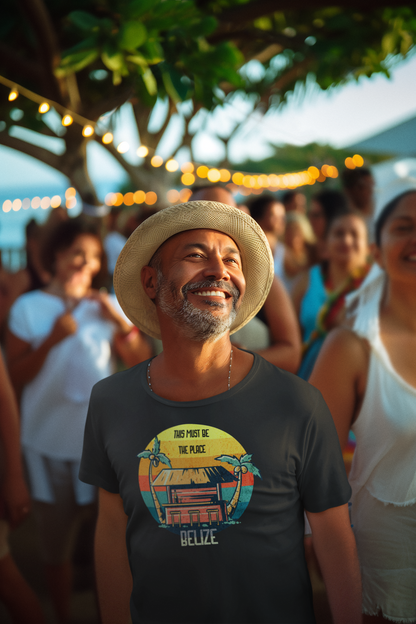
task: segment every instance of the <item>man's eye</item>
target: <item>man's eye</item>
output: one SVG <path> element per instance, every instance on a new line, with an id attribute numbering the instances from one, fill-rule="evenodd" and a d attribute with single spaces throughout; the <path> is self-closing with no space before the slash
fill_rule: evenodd
<path id="1" fill-rule="evenodd" d="M 237 264 L 238 264 L 237 260 L 233 258 L 229 258 L 225 260 L 227 262 L 231 262 Z"/>

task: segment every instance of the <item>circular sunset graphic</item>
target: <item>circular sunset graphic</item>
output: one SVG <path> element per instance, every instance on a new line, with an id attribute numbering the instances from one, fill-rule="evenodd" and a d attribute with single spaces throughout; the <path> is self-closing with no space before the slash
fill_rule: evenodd
<path id="1" fill-rule="evenodd" d="M 185 424 L 167 429 L 156 436 L 138 456 L 140 460 L 138 473 L 139 487 L 144 501 L 154 519 L 160 526 L 180 535 L 182 545 L 194 545 L 215 543 L 215 534 L 231 525 L 238 523 L 251 498 L 255 476 L 261 478 L 259 470 L 252 462 L 252 458 L 237 440 L 220 429 L 203 425 Z"/>

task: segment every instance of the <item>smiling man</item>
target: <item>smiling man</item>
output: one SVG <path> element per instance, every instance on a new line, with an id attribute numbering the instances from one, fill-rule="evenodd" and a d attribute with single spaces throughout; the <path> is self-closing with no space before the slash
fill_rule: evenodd
<path id="1" fill-rule="evenodd" d="M 86 428 L 80 478 L 101 488 L 96 538 L 96 572 L 103 624 L 125 623 L 128 619 L 128 603 L 133 623 L 227 624 L 236 623 L 314 623 L 311 588 L 303 550 L 304 510 L 308 515 L 318 558 L 326 581 L 335 624 L 354 624 L 360 621 L 360 574 L 346 505 L 350 495 L 334 423 L 321 395 L 305 382 L 263 360 L 260 356 L 231 346 L 230 334 L 244 326 L 263 304 L 273 279 L 273 265 L 269 245 L 260 227 L 241 211 L 216 202 L 195 201 L 165 209 L 144 222 L 131 236 L 119 258 L 115 273 L 115 291 L 126 314 L 141 330 L 163 341 L 163 352 L 151 360 L 100 382 L 93 390 Z"/>

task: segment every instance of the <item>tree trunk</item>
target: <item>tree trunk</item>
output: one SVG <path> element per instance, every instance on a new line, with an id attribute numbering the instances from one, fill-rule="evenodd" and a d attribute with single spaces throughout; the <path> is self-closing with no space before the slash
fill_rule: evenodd
<path id="1" fill-rule="evenodd" d="M 237 507 L 241 491 L 242 483 L 242 475 L 241 468 L 238 474 L 238 482 L 234 493 L 232 498 L 230 502 L 227 506 L 227 509 L 228 517 L 231 517 L 234 513 Z"/>
<path id="2" fill-rule="evenodd" d="M 153 486 L 152 473 L 152 460 L 150 460 L 149 473 L 149 482 L 152 496 L 154 503 L 155 508 L 158 516 L 159 521 L 161 524 L 165 524 L 165 521 L 160 503 L 158 500 L 156 492 Z"/>

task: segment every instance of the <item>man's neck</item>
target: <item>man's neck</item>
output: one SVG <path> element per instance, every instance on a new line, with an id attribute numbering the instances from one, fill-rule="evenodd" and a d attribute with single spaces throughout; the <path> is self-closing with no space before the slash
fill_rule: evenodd
<path id="1" fill-rule="evenodd" d="M 150 374 L 153 392 L 161 397 L 176 401 L 186 401 L 201 400 L 227 391 L 230 368 L 231 344 L 228 332 L 213 342 L 192 341 L 175 332 L 171 332 L 165 338 L 162 333 L 163 352 L 153 360 L 150 366 Z M 253 362 L 253 356 L 234 347 L 232 361 L 230 382 L 232 387 L 238 383 L 248 374 Z"/>

